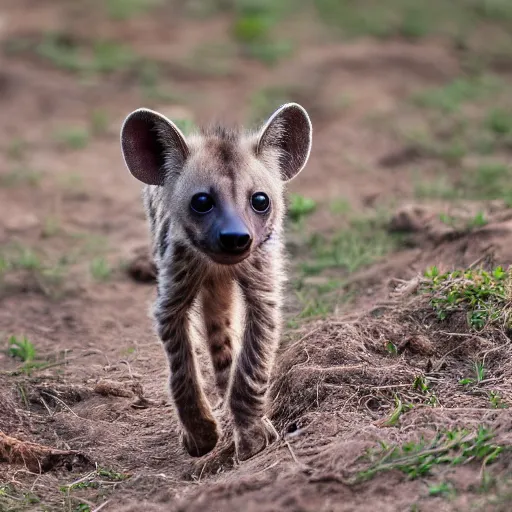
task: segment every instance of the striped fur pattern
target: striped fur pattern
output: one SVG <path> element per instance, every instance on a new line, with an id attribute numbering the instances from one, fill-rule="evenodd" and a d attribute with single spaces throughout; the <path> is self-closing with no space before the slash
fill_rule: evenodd
<path id="1" fill-rule="evenodd" d="M 264 420 L 269 379 L 280 335 L 282 286 L 284 279 L 282 230 L 284 214 L 284 185 L 305 167 L 311 148 L 311 125 L 306 111 L 297 104 L 287 104 L 277 110 L 258 133 L 250 133 L 218 127 L 208 128 L 186 138 L 172 122 L 156 112 L 140 108 L 128 116 L 121 131 L 122 150 L 127 167 L 134 176 L 145 184 L 143 198 L 152 240 L 152 254 L 157 270 L 157 297 L 154 307 L 155 327 L 169 361 L 171 394 L 182 428 L 183 443 L 190 456 L 203 456 L 214 448 L 220 435 L 219 427 L 204 391 L 194 352 L 194 333 L 201 332 L 210 354 L 218 391 L 223 400 L 224 410 L 231 415 L 234 426 L 235 444 L 239 460 L 247 459 L 264 448 L 271 436 Z M 219 246 L 219 238 L 228 225 L 245 229 L 251 245 L 241 253 L 228 253 Z M 213 210 L 198 215 L 191 206 L 191 199 L 197 193 L 208 193 L 214 202 Z M 253 194 L 264 192 L 271 204 L 266 212 L 258 212 L 251 205 Z M 199 324 L 200 329 L 191 329 L 194 322 Z"/>

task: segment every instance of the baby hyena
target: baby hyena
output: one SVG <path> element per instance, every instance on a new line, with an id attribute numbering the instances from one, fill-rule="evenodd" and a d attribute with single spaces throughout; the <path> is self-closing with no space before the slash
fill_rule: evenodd
<path id="1" fill-rule="evenodd" d="M 282 230 L 285 208 L 282 186 L 303 170 L 311 151 L 312 129 L 307 112 L 299 104 L 289 103 L 280 107 L 257 133 L 242 132 L 221 127 L 211 127 L 186 138 L 175 124 L 159 113 L 146 109 L 137 109 L 126 118 L 121 131 L 121 144 L 126 165 L 133 176 L 144 183 L 144 203 L 151 231 L 153 256 L 158 272 L 157 298 L 154 309 L 157 331 L 166 351 L 170 368 L 170 389 L 183 430 L 183 443 L 190 456 L 202 456 L 212 450 L 218 441 L 219 429 L 202 387 L 192 342 L 192 324 L 201 311 L 203 322 L 202 326 L 212 361 L 218 390 L 232 416 L 236 452 L 239 460 L 247 459 L 265 447 L 270 436 L 264 419 L 266 394 L 271 369 L 280 334 L 281 287 L 284 280 Z M 243 328 L 238 341 L 234 327 L 235 320 L 241 320 Z M 241 299 L 243 316 L 236 313 L 237 297 Z"/>

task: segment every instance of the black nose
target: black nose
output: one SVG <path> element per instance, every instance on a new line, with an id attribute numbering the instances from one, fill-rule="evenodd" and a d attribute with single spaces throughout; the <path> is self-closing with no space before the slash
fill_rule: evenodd
<path id="1" fill-rule="evenodd" d="M 252 241 L 251 237 L 248 233 L 232 232 L 220 232 L 219 237 L 219 242 L 221 247 L 225 252 L 234 253 L 239 253 L 245 250 L 250 246 Z"/>

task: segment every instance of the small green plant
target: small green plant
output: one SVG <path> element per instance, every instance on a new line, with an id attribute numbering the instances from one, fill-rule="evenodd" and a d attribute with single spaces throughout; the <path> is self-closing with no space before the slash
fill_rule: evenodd
<path id="1" fill-rule="evenodd" d="M 449 226 L 455 226 L 456 222 L 456 218 L 445 213 L 440 213 L 439 216 L 440 221 L 445 224 Z"/>
<path id="2" fill-rule="evenodd" d="M 82 149 L 88 145 L 90 138 L 89 132 L 86 128 L 69 126 L 71 127 L 62 128 L 55 132 L 54 138 L 57 142 L 75 150 Z"/>
<path id="3" fill-rule="evenodd" d="M 500 324 L 508 326 L 510 322 L 510 316 L 509 300 L 511 276 L 509 271 L 505 271 L 502 267 L 497 267 L 491 272 L 480 270 L 453 271 L 441 275 L 435 266 L 425 273 L 426 280 L 422 287 L 423 291 L 432 295 L 430 302 L 439 320 L 446 320 L 454 311 L 460 311 L 463 307 L 467 312 L 468 325 L 473 329 L 482 330 L 487 324 Z"/>
<path id="4" fill-rule="evenodd" d="M 474 365 L 474 369 L 476 378 L 476 382 L 479 383 L 484 380 L 485 374 L 486 374 L 486 370 L 483 362 L 475 362 Z"/>
<path id="5" fill-rule="evenodd" d="M 21 361 L 26 362 L 30 362 L 34 360 L 36 356 L 36 350 L 34 345 L 25 337 L 20 339 L 13 335 L 9 338 L 8 343 L 8 348 L 7 353 L 12 357 L 21 359 Z"/>
<path id="6" fill-rule="evenodd" d="M 120 482 L 128 479 L 130 475 L 118 472 L 112 469 L 98 467 L 95 472 L 88 474 L 85 478 L 71 484 L 62 486 L 60 487 L 60 491 L 67 494 L 75 490 L 92 488 L 96 489 L 100 488 L 107 483 Z"/>
<path id="7" fill-rule="evenodd" d="M 112 273 L 112 269 L 108 262 L 102 256 L 97 258 L 93 259 L 90 265 L 90 270 L 91 274 L 95 280 L 99 281 L 103 281 L 107 280 L 111 277 Z"/>
<path id="8" fill-rule="evenodd" d="M 112 469 L 104 468 L 99 467 L 97 471 L 98 476 L 105 478 L 111 481 L 121 481 L 125 480 L 130 477 L 129 476 L 128 474 L 122 473 L 119 472 Z"/>
<path id="9" fill-rule="evenodd" d="M 489 398 L 492 408 L 497 409 L 499 409 L 508 408 L 507 404 L 504 402 L 501 396 L 498 392 L 492 391 L 490 391 L 489 396 Z"/>
<path id="10" fill-rule="evenodd" d="M 427 278 L 434 280 L 440 276 L 440 272 L 437 266 L 433 265 L 435 266 L 430 267 L 424 272 L 424 276 Z"/>
<path id="11" fill-rule="evenodd" d="M 389 354 L 393 355 L 397 355 L 398 353 L 398 349 L 396 345 L 391 341 L 387 341 L 386 346 L 386 350 Z"/>
<path id="12" fill-rule="evenodd" d="M 418 390 L 421 394 L 426 395 L 425 404 L 431 406 L 436 407 L 440 404 L 436 395 L 430 387 L 428 379 L 424 376 L 420 375 L 415 378 L 412 386 L 414 390 Z"/>
<path id="13" fill-rule="evenodd" d="M 85 503 L 81 502 L 75 507 L 74 512 L 91 512 L 91 509 L 89 505 Z"/>
<path id="14" fill-rule="evenodd" d="M 367 480 L 380 472 L 395 469 L 402 471 L 410 480 L 429 474 L 434 466 L 448 464 L 453 466 L 465 464 L 474 460 L 483 461 L 483 466 L 489 465 L 496 461 L 502 452 L 511 448 L 492 443 L 494 434 L 484 426 L 480 426 L 476 432 L 471 432 L 467 430 L 451 430 L 440 433 L 428 442 L 423 438 L 418 442 L 408 442 L 401 445 L 388 446 L 384 444 L 375 452 L 369 452 L 371 465 L 358 474 L 358 480 Z"/>
<path id="15" fill-rule="evenodd" d="M 297 194 L 290 194 L 290 199 L 288 207 L 288 215 L 293 222 L 299 222 L 305 218 L 308 215 L 314 212 L 316 208 L 316 203 L 313 199 L 305 197 L 301 195 Z"/>
<path id="16" fill-rule="evenodd" d="M 399 396 L 395 394 L 395 407 L 390 415 L 382 424 L 389 427 L 397 425 L 401 416 L 406 412 L 414 406 L 411 404 L 403 403 Z"/>
<path id="17" fill-rule="evenodd" d="M 423 393 L 427 393 L 430 390 L 427 378 L 421 375 L 416 377 L 413 383 L 413 389 L 417 390 Z"/>
<path id="18" fill-rule="evenodd" d="M 448 482 L 442 482 L 439 484 L 434 484 L 429 486 L 428 492 L 430 496 L 438 496 L 449 497 L 455 495 L 455 490 L 452 484 Z"/>
<path id="19" fill-rule="evenodd" d="M 468 223 L 468 229 L 472 229 L 482 227 L 486 225 L 488 223 L 486 218 L 485 217 L 485 213 L 481 211 L 479 211 Z"/>
<path id="20" fill-rule="evenodd" d="M 465 378 L 460 380 L 458 384 L 465 385 L 474 384 L 478 384 L 484 379 L 486 372 L 483 362 L 474 362 L 473 367 L 474 372 L 475 376 L 474 378 Z"/>

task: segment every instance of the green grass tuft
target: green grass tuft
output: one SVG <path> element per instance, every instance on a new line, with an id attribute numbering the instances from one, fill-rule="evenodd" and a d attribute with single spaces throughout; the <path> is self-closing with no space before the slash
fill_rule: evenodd
<path id="1" fill-rule="evenodd" d="M 288 215 L 290 219 L 294 222 L 300 222 L 307 216 L 314 212 L 317 206 L 316 202 L 313 199 L 302 196 L 302 195 L 291 193 L 288 208 Z"/>
<path id="2" fill-rule="evenodd" d="M 7 351 L 9 356 L 21 359 L 21 361 L 25 362 L 29 362 L 33 361 L 36 357 L 36 350 L 34 345 L 24 336 L 21 340 L 14 335 L 9 338 L 8 343 L 8 349 Z"/>
<path id="3" fill-rule="evenodd" d="M 502 397 L 499 393 L 494 391 L 490 391 L 489 396 L 489 400 L 493 409 L 499 409 L 508 408 L 508 406 L 504 401 Z"/>
<path id="4" fill-rule="evenodd" d="M 473 367 L 475 378 L 465 378 L 460 380 L 458 384 L 465 385 L 474 384 L 478 384 L 484 379 L 486 372 L 483 362 L 474 362 Z"/>
<path id="5" fill-rule="evenodd" d="M 429 486 L 428 492 L 429 496 L 435 496 L 450 497 L 456 494 L 455 490 L 452 484 L 448 482 L 441 482 L 440 484 L 436 484 Z"/>
<path id="6" fill-rule="evenodd" d="M 453 466 L 465 464 L 474 460 L 481 461 L 483 466 L 491 464 L 497 460 L 501 453 L 509 448 L 492 443 L 493 433 L 481 425 L 475 433 L 467 430 L 450 430 L 439 434 L 428 442 L 422 438 L 419 442 L 410 442 L 399 445 L 387 446 L 383 442 L 377 451 L 368 453 L 371 463 L 370 467 L 358 473 L 358 479 L 363 481 L 371 478 L 378 473 L 395 469 L 401 471 L 411 480 L 429 474 L 434 466 L 449 464 Z"/>
<path id="7" fill-rule="evenodd" d="M 469 327 L 476 330 L 481 330 L 488 325 L 497 324 L 509 327 L 511 322 L 511 311 L 509 305 L 511 294 L 511 280 L 512 276 L 510 270 L 505 271 L 502 267 L 498 267 L 491 272 L 480 270 L 474 270 L 456 271 L 440 274 L 437 267 L 431 267 L 425 274 L 426 280 L 421 290 L 432 295 L 430 303 L 440 321 L 446 320 L 453 313 L 463 309 L 467 311 L 467 319 Z"/>

